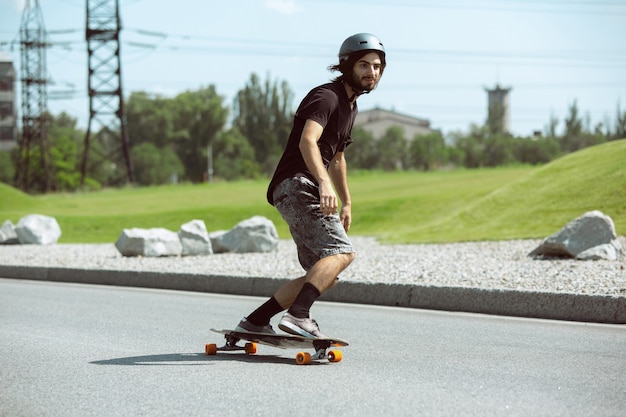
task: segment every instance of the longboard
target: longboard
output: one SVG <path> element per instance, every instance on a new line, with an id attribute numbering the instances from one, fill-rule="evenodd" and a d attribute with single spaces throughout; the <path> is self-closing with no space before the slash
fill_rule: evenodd
<path id="1" fill-rule="evenodd" d="M 225 344 L 221 347 L 216 344 L 206 344 L 204 352 L 208 355 L 215 355 L 219 352 L 244 351 L 247 354 L 254 354 L 257 350 L 256 343 L 283 349 L 316 349 L 313 355 L 307 352 L 298 352 L 296 356 L 296 363 L 300 365 L 309 364 L 315 360 L 321 360 L 328 359 L 329 362 L 339 362 L 342 358 L 342 352 L 338 350 L 328 350 L 332 347 L 340 347 L 350 345 L 347 341 L 336 338 L 323 338 L 313 339 L 295 335 L 283 334 L 277 334 L 273 335 L 265 333 L 242 332 L 226 329 L 220 330 L 211 328 L 211 331 L 218 333 L 223 334 L 226 340 Z M 237 344 L 241 340 L 249 342 L 242 346 Z"/>

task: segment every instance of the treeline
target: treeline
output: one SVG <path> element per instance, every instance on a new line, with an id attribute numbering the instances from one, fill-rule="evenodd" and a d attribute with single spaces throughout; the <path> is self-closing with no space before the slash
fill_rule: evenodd
<path id="1" fill-rule="evenodd" d="M 599 124 L 592 128 L 588 117 L 581 118 L 576 101 L 569 108 L 569 113 L 563 123 L 563 135 L 556 134 L 560 122 L 553 116 L 543 132 L 539 132 L 531 137 L 517 137 L 496 132 L 497 127 L 486 124 L 482 126 L 473 125 L 468 133 L 454 131 L 445 137 L 439 132 L 416 136 L 408 141 L 400 127 L 391 127 L 382 138 L 375 138 L 363 129 L 354 129 L 353 135 L 357 144 L 348 148 L 349 160 L 350 165 L 362 169 L 396 170 L 400 169 L 429 171 L 446 167 L 456 167 L 473 168 L 502 166 L 514 164 L 526 164 L 535 165 L 547 163 L 565 154 L 613 140 L 626 138 L 626 112 L 622 112 L 618 104 L 614 126 Z"/>
<path id="2" fill-rule="evenodd" d="M 220 180 L 254 179 L 271 175 L 284 147 L 292 124 L 294 95 L 286 82 L 272 81 L 269 77 L 263 82 L 255 73 L 250 78 L 229 107 L 213 85 L 194 91 L 184 92 L 172 98 L 151 95 L 144 92 L 133 92 L 126 101 L 126 123 L 135 183 L 139 185 L 155 185 L 182 181 L 195 183 L 205 181 L 212 175 Z M 574 101 L 564 122 L 563 134 L 557 135 L 559 121 L 552 117 L 542 134 L 531 137 L 516 137 L 495 132 L 489 125 L 471 126 L 469 133 L 457 132 L 444 136 L 438 132 L 407 139 L 400 127 L 392 127 L 379 139 L 362 129 L 354 128 L 353 135 L 355 143 L 346 150 L 349 166 L 356 169 L 399 170 L 433 170 L 445 167 L 491 167 L 512 164 L 544 164 L 566 153 L 608 141 L 626 137 L 626 114 L 618 107 L 614 126 L 597 125 L 591 129 L 589 118 L 582 118 Z M 73 191 L 81 188 L 81 169 L 83 156 L 85 132 L 77 127 L 77 120 L 65 113 L 56 116 L 47 115 L 49 153 L 54 173 L 54 191 Z M 92 137 L 84 187 L 92 189 L 118 185 L 125 174 L 125 163 L 120 154 L 117 160 L 112 160 L 110 150 L 120 146 L 119 137 L 104 130 Z M 30 172 L 35 182 L 30 191 L 43 191 L 43 183 L 50 180 L 39 163 L 42 149 L 34 145 L 29 152 Z M 13 184 L 20 152 L 16 149 L 11 152 L 0 152 L 0 181 Z"/>

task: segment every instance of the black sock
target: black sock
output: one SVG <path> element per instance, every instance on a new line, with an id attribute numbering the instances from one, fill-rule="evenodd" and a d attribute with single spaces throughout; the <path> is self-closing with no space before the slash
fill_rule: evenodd
<path id="1" fill-rule="evenodd" d="M 247 320 L 254 325 L 258 326 L 262 326 L 268 324 L 273 316 L 284 310 L 273 296 L 263 304 L 248 316 Z"/>
<path id="2" fill-rule="evenodd" d="M 300 318 L 308 318 L 310 308 L 315 300 L 321 295 L 319 291 L 316 287 L 309 283 L 305 283 L 302 288 L 296 299 L 292 305 L 289 309 L 289 313 L 294 316 Z"/>

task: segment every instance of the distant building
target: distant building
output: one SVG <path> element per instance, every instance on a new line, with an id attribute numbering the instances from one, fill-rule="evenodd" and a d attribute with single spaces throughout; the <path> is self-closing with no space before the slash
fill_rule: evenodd
<path id="1" fill-rule="evenodd" d="M 11 57 L 7 54 L 0 51 L 0 151 L 7 151 L 17 146 L 17 128 L 16 97 L 15 84 L 16 74 Z"/>
<path id="2" fill-rule="evenodd" d="M 370 110 L 360 111 L 355 119 L 354 127 L 359 127 L 368 132 L 375 138 L 378 139 L 384 136 L 390 127 L 395 126 L 402 128 L 404 132 L 404 136 L 407 140 L 411 140 L 417 135 L 424 135 L 438 131 L 432 129 L 428 120 L 402 114 L 393 111 L 389 111 L 378 108 Z"/>
<path id="3" fill-rule="evenodd" d="M 510 133 L 510 117 L 509 94 L 512 88 L 501 88 L 499 84 L 497 84 L 495 89 L 485 89 L 488 94 L 488 112 L 487 125 L 492 133 L 497 133 L 506 134 Z"/>

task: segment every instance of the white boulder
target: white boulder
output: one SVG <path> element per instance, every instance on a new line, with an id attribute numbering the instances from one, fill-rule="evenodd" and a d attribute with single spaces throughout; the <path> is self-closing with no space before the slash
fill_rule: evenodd
<path id="1" fill-rule="evenodd" d="M 123 256 L 140 256 L 149 257 L 172 256 L 177 256 L 182 254 L 182 245 L 177 233 L 163 228 L 154 228 L 148 229 L 133 228 L 124 230 L 114 245 Z"/>
<path id="2" fill-rule="evenodd" d="M 32 214 L 21 218 L 15 228 L 15 232 L 20 244 L 30 244 L 49 245 L 57 243 L 57 242 L 61 235 L 61 229 L 55 218 L 38 214 Z"/>
<path id="3" fill-rule="evenodd" d="M 621 250 L 621 246 L 618 240 L 613 222 L 611 218 L 598 210 L 588 212 L 569 223 L 561 230 L 545 239 L 538 247 L 531 252 L 529 256 L 537 257 L 541 256 L 568 257 L 580 259 L 599 259 L 616 260 Z"/>
<path id="4" fill-rule="evenodd" d="M 0 228 L 0 244 L 19 244 L 18 237 L 15 230 L 15 226 L 13 224 L 10 220 L 6 220 Z"/>
<path id="5" fill-rule="evenodd" d="M 200 220 L 193 220 L 182 225 L 178 233 L 178 235 L 182 245 L 182 255 L 209 255 L 213 253 L 211 241 L 205 225 L 204 221 Z"/>
<path id="6" fill-rule="evenodd" d="M 214 238 L 212 237 L 220 248 L 224 248 L 226 252 L 240 253 L 261 252 L 269 252 L 275 250 L 279 241 L 277 231 L 272 221 L 262 216 L 254 216 L 239 223 L 229 231 Z"/>

